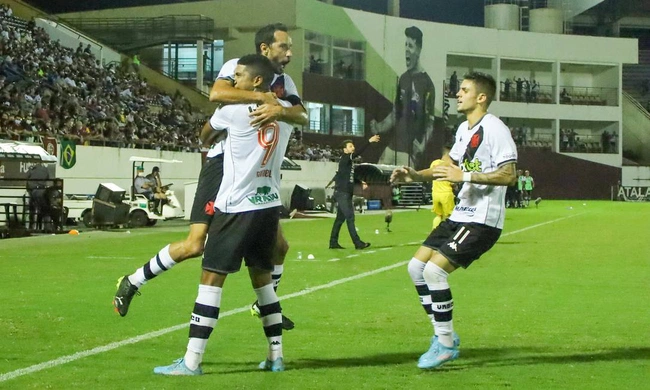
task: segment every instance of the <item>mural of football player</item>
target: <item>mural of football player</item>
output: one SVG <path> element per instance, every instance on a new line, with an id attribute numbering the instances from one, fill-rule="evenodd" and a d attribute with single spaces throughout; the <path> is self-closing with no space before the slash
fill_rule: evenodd
<path id="1" fill-rule="evenodd" d="M 433 140 L 435 88 L 431 79 L 420 63 L 420 56 L 422 48 L 423 33 L 418 27 L 412 26 L 405 29 L 405 57 L 407 70 L 399 77 L 396 95 L 392 111 L 382 121 L 371 120 L 370 124 L 372 133 L 381 135 L 382 139 L 389 141 L 378 163 L 410 166 L 420 168 L 427 164 L 431 159 L 427 150 Z"/>

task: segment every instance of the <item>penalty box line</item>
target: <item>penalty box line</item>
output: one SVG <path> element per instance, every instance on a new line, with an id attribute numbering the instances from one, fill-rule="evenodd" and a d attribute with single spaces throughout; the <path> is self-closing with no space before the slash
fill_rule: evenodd
<path id="1" fill-rule="evenodd" d="M 0 375 L 0 383 L 68 363 L 87 357 L 110 351 L 124 346 L 155 338 L 185 328 L 189 327 L 189 322 L 147 333 L 138 336 L 115 342 L 87 350 L 64 356 L 45 362 L 9 372 Z M 318 286 L 306 288 L 300 291 L 282 296 L 281 300 L 294 298 L 309 294 L 317 291 L 334 287 L 338 285 L 353 281 L 394 269 L 406 265 L 410 261 L 403 261 L 394 264 L 348 277 L 340 279 Z M 529 230 L 557 222 L 583 214 L 584 213 L 580 213 L 533 225 L 503 234 L 502 237 L 520 233 Z M 251 307 L 248 305 L 230 310 L 220 314 L 221 318 L 248 311 Z"/>

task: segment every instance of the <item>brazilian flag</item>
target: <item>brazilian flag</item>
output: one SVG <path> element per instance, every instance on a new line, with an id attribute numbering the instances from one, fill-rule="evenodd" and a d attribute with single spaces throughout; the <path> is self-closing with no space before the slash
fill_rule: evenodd
<path id="1" fill-rule="evenodd" d="M 73 167 L 76 163 L 76 145 L 74 141 L 66 140 L 61 141 L 60 164 L 64 169 L 69 169 Z"/>

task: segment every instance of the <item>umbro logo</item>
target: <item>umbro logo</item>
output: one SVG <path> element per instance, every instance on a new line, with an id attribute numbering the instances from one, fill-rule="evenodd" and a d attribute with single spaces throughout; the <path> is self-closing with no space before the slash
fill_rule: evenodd
<path id="1" fill-rule="evenodd" d="M 455 242 L 451 242 L 447 244 L 449 245 L 448 246 L 455 251 L 457 251 L 457 243 Z"/>
<path id="2" fill-rule="evenodd" d="M 270 345 L 274 345 L 278 346 L 282 344 L 278 341 L 274 341 L 270 343 L 272 344 Z"/>

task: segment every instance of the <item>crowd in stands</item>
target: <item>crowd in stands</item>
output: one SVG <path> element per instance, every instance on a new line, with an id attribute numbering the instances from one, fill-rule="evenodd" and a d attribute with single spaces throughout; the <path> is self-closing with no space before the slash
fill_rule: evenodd
<path id="1" fill-rule="evenodd" d="M 286 156 L 294 160 L 321 161 L 327 161 L 334 162 L 339 161 L 342 154 L 342 148 L 333 148 L 329 145 L 309 144 L 302 143 L 300 137 L 300 132 L 294 131 L 288 147 Z"/>
<path id="2" fill-rule="evenodd" d="M 178 93 L 173 97 L 152 87 L 127 63 L 102 65 L 91 52 L 90 47 L 81 44 L 75 49 L 66 47 L 51 39 L 43 29 L 12 15 L 11 8 L 3 4 L 0 10 L 0 138 L 33 141 L 44 136 L 75 140 L 78 144 L 149 148 L 168 150 L 199 150 L 198 131 L 207 116 L 195 110 L 183 96 Z"/>
<path id="3" fill-rule="evenodd" d="M 605 129 L 600 135 L 598 140 L 598 135 L 592 136 L 593 135 L 581 136 L 573 129 L 560 129 L 560 151 L 563 152 L 590 153 L 618 153 L 618 134 L 615 132 L 609 132 Z"/>

